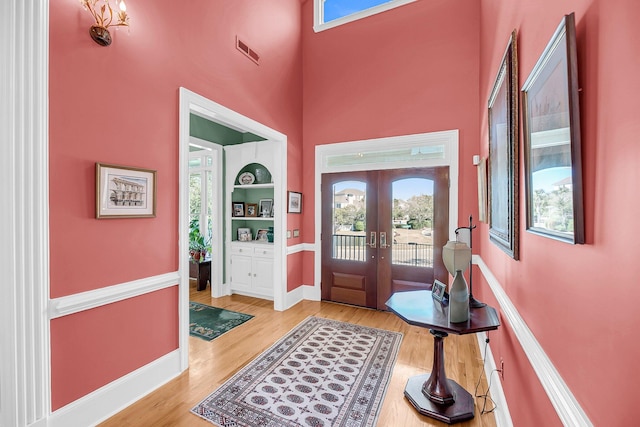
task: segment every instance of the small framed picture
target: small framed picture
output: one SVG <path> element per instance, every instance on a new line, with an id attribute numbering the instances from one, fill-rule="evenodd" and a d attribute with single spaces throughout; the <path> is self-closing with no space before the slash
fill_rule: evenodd
<path id="1" fill-rule="evenodd" d="M 435 280 L 432 287 L 432 297 L 441 303 L 444 302 L 446 293 L 445 291 L 446 289 L 446 285 L 438 280 Z"/>
<path id="2" fill-rule="evenodd" d="M 290 191 L 288 193 L 288 213 L 301 213 L 302 207 L 302 193 Z"/>
<path id="3" fill-rule="evenodd" d="M 264 242 L 268 242 L 268 237 L 267 235 L 268 229 L 258 229 L 256 233 L 256 235 L 255 240 L 258 241 Z"/>
<path id="4" fill-rule="evenodd" d="M 244 217 L 245 215 L 245 206 L 244 202 L 232 202 L 232 216 L 235 217 Z"/>
<path id="5" fill-rule="evenodd" d="M 258 205 L 253 203 L 247 203 L 246 206 L 246 216 L 249 217 L 257 217 L 258 215 Z"/>
<path id="6" fill-rule="evenodd" d="M 100 163 L 96 163 L 96 218 L 133 218 L 156 217 L 156 171 L 145 169 Z"/>
<path id="7" fill-rule="evenodd" d="M 263 217 L 272 217 L 273 215 L 273 199 L 260 199 L 259 204 L 259 209 L 258 216 Z"/>
<path id="8" fill-rule="evenodd" d="M 246 242 L 247 241 L 251 241 L 252 239 L 252 233 L 250 228 L 238 228 L 237 233 L 237 240 L 240 241 Z"/>

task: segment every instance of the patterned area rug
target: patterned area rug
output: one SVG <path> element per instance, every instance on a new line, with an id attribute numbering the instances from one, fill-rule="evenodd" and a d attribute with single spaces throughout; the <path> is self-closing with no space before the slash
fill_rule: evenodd
<path id="1" fill-rule="evenodd" d="M 190 335 L 210 341 L 249 320 L 255 316 L 209 306 L 194 302 L 189 302 Z"/>
<path id="2" fill-rule="evenodd" d="M 402 334 L 323 318 L 309 317 L 246 366 L 190 411 L 218 426 L 276 427 L 311 426 L 315 427 L 338 426 L 360 427 L 375 425 L 394 365 L 402 338 Z"/>

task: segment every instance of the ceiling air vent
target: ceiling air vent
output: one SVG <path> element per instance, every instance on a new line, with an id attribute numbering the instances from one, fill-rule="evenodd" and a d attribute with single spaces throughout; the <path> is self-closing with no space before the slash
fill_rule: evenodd
<path id="1" fill-rule="evenodd" d="M 245 42 L 241 41 L 237 36 L 236 38 L 236 48 L 240 51 L 250 59 L 257 64 L 259 64 L 259 61 L 260 57 L 257 52 L 256 52 L 248 46 Z"/>

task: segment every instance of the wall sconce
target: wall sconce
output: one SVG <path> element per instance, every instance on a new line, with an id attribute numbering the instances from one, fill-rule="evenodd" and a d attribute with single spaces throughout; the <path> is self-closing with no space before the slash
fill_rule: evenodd
<path id="1" fill-rule="evenodd" d="M 129 26 L 129 18 L 126 12 L 126 6 L 124 0 L 115 0 L 118 9 L 117 14 L 117 23 L 113 23 L 114 17 L 114 13 L 109 0 L 79 0 L 83 7 L 90 12 L 95 20 L 95 24 L 90 27 L 90 37 L 97 43 L 102 46 L 107 46 L 111 44 L 112 40 L 108 28 L 112 26 Z M 97 3 L 101 3 L 100 7 Z"/>

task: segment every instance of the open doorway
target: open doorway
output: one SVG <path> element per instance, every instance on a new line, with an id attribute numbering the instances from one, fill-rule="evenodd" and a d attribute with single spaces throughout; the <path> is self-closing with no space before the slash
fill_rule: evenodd
<path id="1" fill-rule="evenodd" d="M 199 216 L 198 227 L 205 237 L 209 230 L 208 224 L 201 224 L 211 219 L 211 274 L 211 297 L 217 297 L 231 294 L 229 284 L 225 283 L 226 271 L 230 269 L 227 245 L 230 240 L 229 211 L 223 208 L 231 203 L 225 197 L 231 184 L 225 182 L 225 146 L 258 141 L 270 141 L 274 157 L 278 159 L 277 165 L 271 172 L 274 180 L 273 203 L 274 216 L 273 220 L 274 234 L 283 236 L 286 229 L 286 195 L 287 170 L 286 154 L 287 136 L 184 88 L 180 88 L 179 113 L 179 198 L 178 244 L 180 281 L 179 292 L 179 340 L 181 369 L 188 368 L 189 352 L 189 293 L 190 289 L 189 272 L 189 225 L 195 215 Z M 213 203 L 200 206 L 200 211 L 192 215 L 189 199 L 190 185 L 190 161 L 192 157 L 207 158 L 209 154 L 213 163 L 211 185 Z M 283 310 L 295 303 L 287 300 L 286 277 L 286 243 L 283 237 L 273 242 L 273 302 L 275 310 Z M 215 136 L 211 137 L 201 134 L 202 126 L 213 129 Z M 200 155 L 189 154 L 202 151 Z"/>

